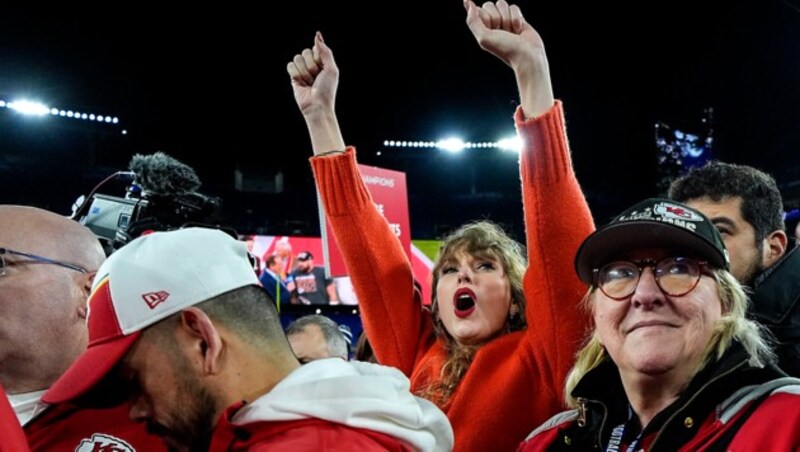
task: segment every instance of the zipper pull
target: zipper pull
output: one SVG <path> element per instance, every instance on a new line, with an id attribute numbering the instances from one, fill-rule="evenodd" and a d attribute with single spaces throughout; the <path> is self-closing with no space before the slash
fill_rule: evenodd
<path id="1" fill-rule="evenodd" d="M 578 404 L 578 414 L 577 425 L 582 428 L 586 426 L 586 407 L 587 399 L 579 397 L 577 398 Z"/>

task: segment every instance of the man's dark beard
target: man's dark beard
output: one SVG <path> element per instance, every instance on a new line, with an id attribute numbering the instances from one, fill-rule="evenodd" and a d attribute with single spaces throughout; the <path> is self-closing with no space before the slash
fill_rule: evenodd
<path id="1" fill-rule="evenodd" d="M 216 420 L 217 412 L 215 400 L 207 389 L 199 385 L 196 380 L 183 382 L 179 391 L 181 391 L 180 400 L 191 402 L 190 406 L 174 407 L 177 412 L 172 423 L 169 427 L 153 422 L 148 422 L 147 427 L 148 432 L 163 437 L 167 437 L 179 442 L 185 447 L 177 448 L 167 444 L 168 450 L 174 452 L 186 450 L 194 452 L 205 452 L 209 450 L 214 425 Z"/>
<path id="2" fill-rule="evenodd" d="M 762 273 L 764 269 L 760 262 L 757 262 L 749 268 L 746 278 L 746 281 L 741 284 L 751 289 L 753 288 L 753 284 L 756 278 Z"/>
<path id="3" fill-rule="evenodd" d="M 760 249 L 757 258 L 752 261 L 748 267 L 744 276 L 740 282 L 742 285 L 748 287 L 752 289 L 754 281 L 765 269 L 762 262 L 763 250 L 764 249 Z"/>

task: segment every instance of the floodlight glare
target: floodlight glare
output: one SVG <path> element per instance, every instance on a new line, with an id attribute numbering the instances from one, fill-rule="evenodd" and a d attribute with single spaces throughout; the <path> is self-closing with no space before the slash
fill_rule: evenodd
<path id="1" fill-rule="evenodd" d="M 42 116 L 48 114 L 50 110 L 48 107 L 40 103 L 23 100 L 21 101 L 8 102 L 7 107 L 14 110 L 15 110 L 22 114 L 36 116 Z"/>
<path id="2" fill-rule="evenodd" d="M 42 103 L 26 100 L 8 101 L 0 98 L 0 108 L 7 108 L 12 109 L 23 115 L 42 116 L 48 115 L 101 122 L 119 124 L 119 118 L 110 116 L 100 115 L 86 112 L 84 113 L 76 111 L 48 107 Z"/>
<path id="3" fill-rule="evenodd" d="M 465 148 L 465 144 L 462 139 L 456 138 L 449 138 L 436 142 L 436 147 L 447 151 L 455 153 L 460 152 Z"/>
<path id="4" fill-rule="evenodd" d="M 522 148 L 522 140 L 517 136 L 513 136 L 515 137 L 501 139 L 496 144 L 499 149 L 506 151 L 513 151 L 519 153 Z"/>

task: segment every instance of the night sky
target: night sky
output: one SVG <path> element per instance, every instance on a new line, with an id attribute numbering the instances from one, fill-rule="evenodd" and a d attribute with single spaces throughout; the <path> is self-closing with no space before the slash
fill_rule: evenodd
<path id="1" fill-rule="evenodd" d="M 407 172 L 413 238 L 432 238 L 469 219 L 489 218 L 500 222 L 521 239 L 521 205 L 516 157 L 493 150 L 473 150 L 454 156 L 439 151 L 383 148 L 383 140 L 436 140 L 455 134 L 468 141 L 492 141 L 513 132 L 512 114 L 518 102 L 512 71 L 478 48 L 466 26 L 460 1 L 428 2 L 296 2 L 222 6 L 202 9 L 125 3 L 93 8 L 71 5 L 32 9 L 0 6 L 0 98 L 10 100 L 25 97 L 54 107 L 120 117 L 119 126 L 60 118 L 31 119 L 0 108 L 0 186 L 3 202 L 32 204 L 67 213 L 73 200 L 116 169 L 125 169 L 132 154 L 164 151 L 195 168 L 204 184 L 200 191 L 223 197 L 227 220 L 242 232 L 318 235 L 316 201 L 307 157 L 311 154 L 304 124 L 295 105 L 284 66 L 295 53 L 312 44 L 314 30 L 322 30 L 341 70 L 338 110 L 346 141 L 357 146 L 360 162 Z M 654 124 L 658 121 L 699 134 L 709 127 L 701 122 L 705 108 L 713 107 L 714 156 L 723 160 L 754 165 L 775 174 L 790 204 L 800 199 L 800 1 L 765 1 L 644 3 L 632 10 L 604 2 L 519 2 L 524 15 L 543 36 L 548 52 L 556 96 L 564 101 L 575 168 L 599 223 L 638 200 L 658 193 Z M 236 168 L 249 177 L 268 178 L 283 172 L 285 188 L 281 194 L 239 193 L 232 187 Z M 105 194 L 123 196 L 124 184 L 106 187 Z"/>

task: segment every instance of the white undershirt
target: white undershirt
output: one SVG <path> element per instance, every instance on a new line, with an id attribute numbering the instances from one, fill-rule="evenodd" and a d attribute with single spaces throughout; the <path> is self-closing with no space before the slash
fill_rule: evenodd
<path id="1" fill-rule="evenodd" d="M 47 390 L 43 390 L 13 395 L 8 395 L 8 398 L 14 410 L 21 425 L 24 426 L 32 419 L 41 412 L 41 409 L 37 410 L 41 398 L 46 391 Z"/>

